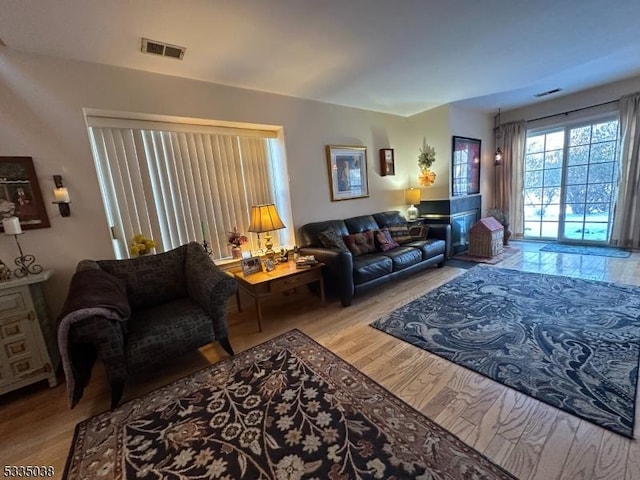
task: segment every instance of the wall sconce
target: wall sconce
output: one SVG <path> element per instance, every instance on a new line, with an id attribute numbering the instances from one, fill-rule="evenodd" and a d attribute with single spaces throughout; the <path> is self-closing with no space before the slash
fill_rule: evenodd
<path id="1" fill-rule="evenodd" d="M 70 217 L 70 199 L 67 187 L 63 187 L 61 175 L 55 175 L 53 176 L 55 187 L 54 191 L 54 195 L 55 201 L 51 203 L 58 204 L 60 213 L 62 217 Z"/>

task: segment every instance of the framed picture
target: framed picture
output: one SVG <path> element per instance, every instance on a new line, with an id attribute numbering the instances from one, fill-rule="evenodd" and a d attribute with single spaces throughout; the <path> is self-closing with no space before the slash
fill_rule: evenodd
<path id="1" fill-rule="evenodd" d="M 380 168 L 381 176 L 395 175 L 395 171 L 394 150 L 389 148 L 380 149 Z"/>
<path id="2" fill-rule="evenodd" d="M 368 186 L 366 146 L 339 146 L 327 145 L 326 149 L 327 155 L 328 169 L 331 191 L 331 201 L 337 201 L 369 197 Z"/>
<path id="3" fill-rule="evenodd" d="M 264 266 L 266 271 L 269 272 L 273 271 L 276 267 L 276 265 L 274 261 L 268 258 L 264 260 Z"/>
<path id="4" fill-rule="evenodd" d="M 480 176 L 481 154 L 481 140 L 472 138 L 453 136 L 452 155 L 452 196 L 458 196 L 476 194 L 480 192 Z"/>
<path id="5" fill-rule="evenodd" d="M 15 216 L 19 218 L 22 230 L 51 227 L 49 221 L 34 167 L 32 157 L 10 157 L 2 156 L 0 160 L 0 218 Z M 4 230 L 0 222 L 0 232 Z"/>
<path id="6" fill-rule="evenodd" d="M 241 264 L 242 270 L 244 275 L 248 275 L 254 273 L 261 272 L 262 270 L 260 259 L 258 256 L 246 258 L 241 260 Z"/>

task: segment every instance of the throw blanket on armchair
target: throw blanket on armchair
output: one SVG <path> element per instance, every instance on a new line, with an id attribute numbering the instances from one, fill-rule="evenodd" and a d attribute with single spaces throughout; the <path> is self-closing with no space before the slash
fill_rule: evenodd
<path id="1" fill-rule="evenodd" d="M 58 344 L 66 380 L 69 405 L 72 409 L 81 397 L 84 389 L 83 378 L 79 373 L 81 369 L 90 371 L 94 357 L 81 350 L 74 351 L 69 338 L 69 333 L 72 326 L 77 323 L 97 316 L 116 321 L 124 321 L 128 319 L 131 313 L 126 293 L 126 286 L 124 281 L 101 270 L 95 269 L 77 271 L 72 278 L 68 295 L 59 318 L 58 331 Z"/>

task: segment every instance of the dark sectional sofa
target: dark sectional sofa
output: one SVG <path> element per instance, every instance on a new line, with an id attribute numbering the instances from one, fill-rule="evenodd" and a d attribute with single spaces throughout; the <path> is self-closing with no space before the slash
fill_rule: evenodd
<path id="1" fill-rule="evenodd" d="M 401 245 L 382 252 L 377 248 L 375 252 L 354 255 L 348 248 L 328 248 L 323 245 L 327 232 L 336 232 L 338 237 L 346 238 L 350 235 L 371 231 L 376 232 L 382 229 L 401 229 L 408 221 L 397 211 L 388 211 L 374 214 L 354 217 L 341 220 L 330 220 L 306 224 L 299 229 L 300 255 L 314 255 L 317 260 L 325 264 L 324 272 L 326 287 L 337 292 L 343 306 L 350 306 L 353 296 L 396 279 L 432 266 L 443 266 L 450 253 L 451 243 L 451 234 L 450 225 L 427 225 L 429 231 L 421 238 L 403 238 Z"/>

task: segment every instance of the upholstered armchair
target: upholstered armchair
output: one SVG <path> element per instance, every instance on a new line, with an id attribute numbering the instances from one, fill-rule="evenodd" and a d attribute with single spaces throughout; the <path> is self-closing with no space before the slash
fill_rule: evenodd
<path id="1" fill-rule="evenodd" d="M 193 242 L 167 252 L 122 260 L 83 260 L 78 264 L 60 320 L 58 331 L 58 339 L 67 381 L 70 407 L 75 406 L 88 382 L 93 363 L 98 357 L 104 365 L 111 390 L 111 407 L 115 407 L 121 398 L 126 380 L 130 375 L 153 369 L 161 363 L 216 340 L 232 356 L 233 351 L 228 339 L 226 300 L 236 292 L 237 284 L 235 280 L 215 266 L 200 244 Z"/>

